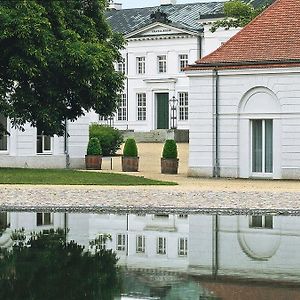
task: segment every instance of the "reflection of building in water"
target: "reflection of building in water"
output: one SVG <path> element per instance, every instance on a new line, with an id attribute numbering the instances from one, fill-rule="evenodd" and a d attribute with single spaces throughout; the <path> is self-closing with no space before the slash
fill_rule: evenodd
<path id="1" fill-rule="evenodd" d="M 219 216 L 197 215 L 147 215 L 79 214 L 48 213 L 0 213 L 0 226 L 2 234 L 0 238 L 0 245 L 5 248 L 11 245 L 10 235 L 12 230 L 24 227 L 29 235 L 32 231 L 47 230 L 51 228 L 69 228 L 67 238 L 88 247 L 90 242 L 100 235 L 108 234 L 111 238 L 102 240 L 102 247 L 116 251 L 120 259 L 120 264 L 137 271 L 141 269 L 173 271 L 181 274 L 250 277 L 257 279 L 273 279 L 283 281 L 300 281 L 300 254 L 298 250 L 300 246 L 300 217 L 266 216 Z"/>

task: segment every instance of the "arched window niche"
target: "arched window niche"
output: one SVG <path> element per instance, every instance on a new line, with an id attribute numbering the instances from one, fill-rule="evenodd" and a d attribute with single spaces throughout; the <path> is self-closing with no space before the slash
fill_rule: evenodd
<path id="1" fill-rule="evenodd" d="M 245 93 L 240 102 L 239 107 L 239 159 L 240 177 L 244 178 L 255 177 L 262 177 L 278 179 L 281 178 L 281 143 L 280 139 L 281 125 L 280 117 L 281 115 L 281 107 L 277 97 L 274 92 L 267 88 L 259 86 L 251 89 Z"/>

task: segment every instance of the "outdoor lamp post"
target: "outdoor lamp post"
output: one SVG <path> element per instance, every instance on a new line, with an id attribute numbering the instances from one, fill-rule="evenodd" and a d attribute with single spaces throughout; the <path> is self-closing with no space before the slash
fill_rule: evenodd
<path id="1" fill-rule="evenodd" d="M 176 129 L 177 127 L 177 112 L 178 100 L 174 95 L 169 101 L 170 106 L 171 110 L 171 129 Z"/>

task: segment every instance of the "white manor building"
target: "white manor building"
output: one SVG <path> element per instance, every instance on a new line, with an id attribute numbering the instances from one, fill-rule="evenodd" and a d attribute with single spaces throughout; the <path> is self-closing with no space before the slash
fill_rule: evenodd
<path id="1" fill-rule="evenodd" d="M 219 29 L 214 33 L 210 33 L 211 22 L 222 16 L 224 2 L 220 2 L 184 4 L 176 4 L 174 0 L 161 0 L 161 6 L 121 10 L 121 5 L 111 1 L 110 9 L 107 13 L 107 18 L 114 30 L 123 34 L 127 41 L 126 48 L 122 50 L 123 62 L 117 63 L 116 68 L 126 75 L 125 85 L 120 106 L 114 117 L 113 125 L 119 129 L 126 129 L 146 132 L 157 129 L 168 129 L 171 125 L 171 111 L 169 103 L 170 98 L 175 97 L 178 101 L 175 124 L 180 129 L 189 129 L 191 112 L 195 109 L 190 104 L 189 80 L 182 68 L 193 63 L 197 58 L 207 55 L 229 39 L 238 29 L 230 30 Z M 45 136 L 36 128 L 26 125 L 24 132 L 12 128 L 8 119 L 1 117 L 0 121 L 10 134 L 0 138 L 0 167 L 4 167 L 83 168 L 88 140 L 88 132 L 89 124 L 93 122 L 107 123 L 94 112 L 90 112 L 75 122 L 68 122 L 66 137 L 53 137 Z M 255 5 L 263 4 L 264 0 L 250 1 Z"/>
<path id="2" fill-rule="evenodd" d="M 225 30 L 221 29 L 214 33 L 210 33 L 211 22 L 221 17 L 224 2 L 180 4 L 176 4 L 176 0 L 161 0 L 161 6 L 129 9 L 122 9 L 120 5 L 112 3 L 107 18 L 114 31 L 122 33 L 127 42 L 125 48 L 122 52 L 123 61 L 116 65 L 117 70 L 124 73 L 126 77 L 122 99 L 119 109 L 113 117 L 113 125 L 117 128 L 124 130 L 130 130 L 146 132 L 158 129 L 169 129 L 175 125 L 178 129 L 189 129 L 189 81 L 183 70 L 187 65 L 195 62 L 198 58 L 210 53 L 236 33 L 238 29 Z M 174 97 L 177 101 L 174 125 L 172 120 L 172 111 L 169 100 Z M 100 117 L 100 122 L 106 122 L 106 118 Z M 98 121 L 98 115 L 93 121 Z"/>

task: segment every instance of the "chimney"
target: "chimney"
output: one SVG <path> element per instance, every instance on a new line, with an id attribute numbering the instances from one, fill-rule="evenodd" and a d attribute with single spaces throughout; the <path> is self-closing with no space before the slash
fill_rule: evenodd
<path id="1" fill-rule="evenodd" d="M 176 0 L 160 0 L 160 5 L 175 5 L 176 4 Z"/>
<path id="2" fill-rule="evenodd" d="M 117 3 L 113 0 L 108 0 L 108 9 L 111 10 L 122 10 L 122 3 Z"/>

